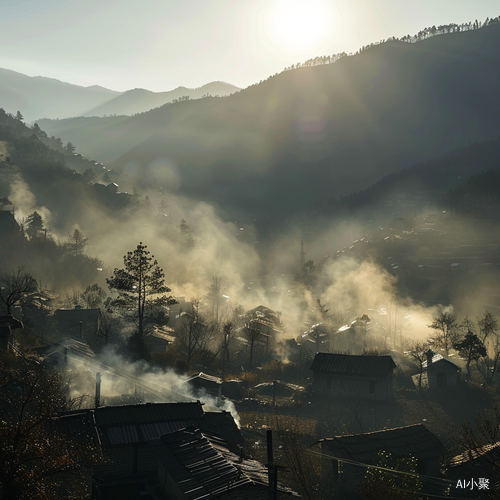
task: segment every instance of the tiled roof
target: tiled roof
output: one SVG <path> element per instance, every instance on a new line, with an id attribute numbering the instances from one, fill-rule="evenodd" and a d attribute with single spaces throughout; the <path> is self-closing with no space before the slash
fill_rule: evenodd
<path id="1" fill-rule="evenodd" d="M 455 467 L 471 463 L 477 466 L 476 462 L 489 460 L 495 460 L 500 463 L 500 441 L 496 442 L 497 443 L 488 444 L 474 450 L 467 450 L 461 454 L 454 457 L 448 462 L 447 467 Z"/>
<path id="2" fill-rule="evenodd" d="M 377 457 L 378 451 L 385 451 L 397 458 L 412 456 L 418 459 L 425 459 L 443 455 L 445 450 L 440 440 L 422 424 L 409 426 L 361 434 L 326 438 L 319 441 L 322 445 L 322 451 L 333 457 L 353 460 L 365 463 L 372 463 Z"/>
<path id="3" fill-rule="evenodd" d="M 396 366 L 391 356 L 350 355 L 346 354 L 317 353 L 310 368 L 313 371 L 350 375 L 373 376 L 383 376 L 391 374 Z"/>
<path id="4" fill-rule="evenodd" d="M 267 471 L 264 465 L 254 460 L 242 457 L 225 442 L 214 436 L 202 432 L 194 427 L 190 427 L 162 437 L 155 445 L 160 447 L 159 459 L 184 495 L 187 500 L 210 500 L 230 491 L 243 487 L 256 487 L 260 489 L 267 487 Z M 289 490 L 285 490 L 289 493 L 294 494 Z"/>

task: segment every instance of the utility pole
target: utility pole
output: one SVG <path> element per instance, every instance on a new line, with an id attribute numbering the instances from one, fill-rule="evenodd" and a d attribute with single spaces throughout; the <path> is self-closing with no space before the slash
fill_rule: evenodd
<path id="1" fill-rule="evenodd" d="M 305 265 L 305 258 L 304 243 L 302 239 L 301 242 L 300 261 L 300 265 L 299 276 L 303 277 L 302 276 L 304 275 Z"/>
<path id="2" fill-rule="evenodd" d="M 278 468 L 273 462 L 273 453 L 272 434 L 272 430 L 268 428 L 267 433 L 267 453 L 268 461 L 267 465 L 268 469 L 268 474 L 269 500 L 277 500 L 278 497 L 277 492 L 277 474 Z"/>

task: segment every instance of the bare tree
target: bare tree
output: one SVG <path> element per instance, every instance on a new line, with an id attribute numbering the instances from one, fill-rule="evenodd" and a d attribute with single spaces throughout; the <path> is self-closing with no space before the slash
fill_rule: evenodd
<path id="1" fill-rule="evenodd" d="M 38 290 L 38 284 L 34 277 L 30 274 L 24 271 L 24 267 L 18 267 L 17 271 L 13 271 L 9 274 L 4 272 L 0 276 L 0 306 L 4 314 L 11 315 L 13 307 L 20 303 L 24 297 Z"/>
<path id="2" fill-rule="evenodd" d="M 190 369 L 193 357 L 195 351 L 207 349 L 212 339 L 213 330 L 206 323 L 199 313 L 199 309 L 200 299 L 191 299 L 193 306 L 192 312 L 183 313 L 175 325 L 176 337 L 176 342 L 181 349 L 185 351 L 187 358 L 187 364 Z"/>
<path id="3" fill-rule="evenodd" d="M 488 416 L 483 409 L 479 413 L 474 426 L 467 422 L 463 423 L 457 439 L 460 445 L 465 449 L 464 454 L 466 458 L 473 461 L 474 470 L 470 472 L 489 479 L 491 485 L 498 485 L 500 478 L 500 450 L 497 445 L 500 441 L 500 408 L 496 407 L 493 414 Z M 491 492 L 491 498 L 500 498 L 497 488 Z"/>
<path id="4" fill-rule="evenodd" d="M 426 352 L 428 349 L 428 343 L 420 341 L 416 341 L 407 345 L 407 350 L 405 353 L 417 364 L 419 371 L 419 378 L 418 389 L 420 392 L 422 385 L 422 377 L 424 369 L 424 364 L 427 360 Z"/>
<path id="5" fill-rule="evenodd" d="M 449 350 L 455 344 L 459 341 L 460 335 L 459 325 L 453 315 L 444 311 L 438 315 L 429 326 L 429 328 L 433 329 L 435 333 L 431 335 L 430 340 L 434 346 L 443 348 L 446 356 L 448 356 Z"/>
<path id="6" fill-rule="evenodd" d="M 305 449 L 304 437 L 298 421 L 294 422 L 287 420 L 285 424 L 279 416 L 276 416 L 275 423 L 280 444 L 280 454 L 286 468 L 286 474 L 290 483 L 300 494 L 302 499 L 311 500 L 318 498 L 317 491 L 317 485 L 320 480 L 321 470 L 321 459 Z"/>
<path id="7" fill-rule="evenodd" d="M 498 335 L 499 326 L 498 321 L 489 311 L 485 311 L 482 319 L 478 323 L 480 331 L 481 340 L 486 344 L 488 338 Z"/>
<path id="8" fill-rule="evenodd" d="M 491 345 L 490 343 L 487 355 L 476 360 L 476 366 L 484 381 L 488 385 L 492 384 L 496 373 L 500 365 L 500 339 L 496 338 L 494 342 Z"/>

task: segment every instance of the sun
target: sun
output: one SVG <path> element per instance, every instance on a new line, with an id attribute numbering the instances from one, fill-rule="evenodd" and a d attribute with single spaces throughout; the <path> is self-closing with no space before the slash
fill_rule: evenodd
<path id="1" fill-rule="evenodd" d="M 273 42 L 284 50 L 293 52 L 311 50 L 321 46 L 331 34 L 332 24 L 332 12 L 326 0 L 279 0 L 271 8 L 269 15 L 269 26 L 270 36 Z"/>

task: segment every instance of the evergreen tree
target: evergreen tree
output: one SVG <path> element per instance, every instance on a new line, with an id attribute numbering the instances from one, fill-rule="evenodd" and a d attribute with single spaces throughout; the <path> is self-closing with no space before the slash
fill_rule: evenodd
<path id="1" fill-rule="evenodd" d="M 41 233 L 45 231 L 43 220 L 41 216 L 38 212 L 34 211 L 33 213 L 29 215 L 26 219 L 26 233 L 31 240 L 40 237 Z"/>
<path id="2" fill-rule="evenodd" d="M 68 237 L 68 241 L 65 245 L 66 249 L 73 255 L 76 257 L 80 256 L 83 252 L 83 250 L 88 243 L 88 238 L 85 238 L 83 234 L 79 229 L 75 228 L 73 232 Z"/>
<path id="3" fill-rule="evenodd" d="M 484 343 L 480 340 L 478 336 L 469 329 L 463 340 L 455 344 L 454 347 L 459 353 L 460 356 L 466 361 L 467 375 L 467 380 L 469 380 L 471 375 L 470 370 L 470 363 L 473 361 L 478 361 L 481 357 L 485 357 L 487 353 Z"/>
<path id="4" fill-rule="evenodd" d="M 135 315 L 138 321 L 138 329 L 136 337 L 142 339 L 144 331 L 144 315 L 146 310 L 155 307 L 167 306 L 176 303 L 174 298 L 167 295 L 172 290 L 165 285 L 165 276 L 163 271 L 159 266 L 157 262 L 144 245 L 140 242 L 136 249 L 127 253 L 124 257 L 124 269 L 114 269 L 113 277 L 106 279 L 109 289 L 118 293 L 118 297 L 115 301 L 116 304 L 125 308 L 135 308 Z"/>

